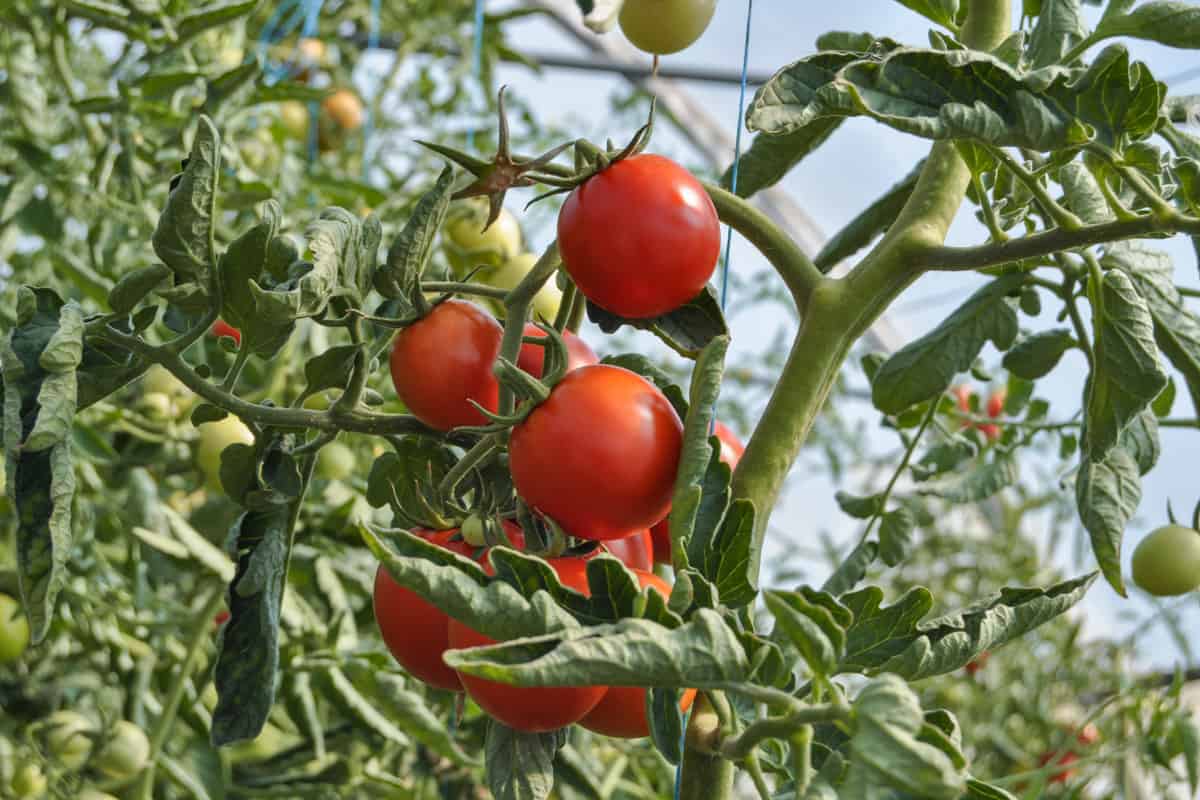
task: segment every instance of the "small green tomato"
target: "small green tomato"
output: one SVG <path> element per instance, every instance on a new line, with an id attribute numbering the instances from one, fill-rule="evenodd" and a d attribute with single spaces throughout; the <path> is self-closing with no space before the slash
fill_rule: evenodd
<path id="1" fill-rule="evenodd" d="M 95 724 L 88 718 L 74 711 L 62 710 L 53 713 L 47 718 L 44 733 L 45 747 L 54 762 L 69 771 L 77 771 L 87 763 L 93 748 L 93 736 L 97 730 Z"/>
<path id="2" fill-rule="evenodd" d="M 484 230 L 488 214 L 488 203 L 473 199 L 461 204 L 451 215 L 445 227 L 445 233 L 450 242 L 459 253 L 474 256 L 492 254 L 500 261 L 512 258 L 520 252 L 522 238 L 519 224 L 515 216 L 506 209 L 502 209 L 500 215 L 491 226 Z M 475 266 L 468 258 L 464 265 L 470 268 Z"/>
<path id="3" fill-rule="evenodd" d="M 715 10 L 716 0 L 626 0 L 619 13 L 619 24 L 623 33 L 634 46 L 648 53 L 662 55 L 678 52 L 688 47 L 700 38 L 711 21 Z"/>
<path id="4" fill-rule="evenodd" d="M 109 738 L 96 756 L 95 766 L 105 776 L 117 781 L 129 781 L 145 768 L 150 756 L 150 743 L 144 731 L 134 723 L 122 720 L 114 724 L 109 734 Z"/>
<path id="5" fill-rule="evenodd" d="M 166 396 L 171 399 L 175 413 L 182 414 L 188 411 L 195 402 L 196 396 L 187 386 L 161 365 L 155 364 L 148 369 L 143 378 L 143 389 L 147 395 L 158 393 Z"/>
<path id="6" fill-rule="evenodd" d="M 319 452 L 317 462 L 318 475 L 325 480 L 345 480 L 353 474 L 356 464 L 356 457 L 354 451 L 348 446 L 342 442 L 334 441 L 324 446 Z"/>
<path id="7" fill-rule="evenodd" d="M 221 453 L 230 445 L 237 443 L 250 445 L 254 442 L 253 434 L 236 416 L 229 415 L 220 420 L 199 425 L 199 440 L 196 450 L 197 465 L 206 477 L 207 486 L 215 490 L 221 488 L 220 477 Z"/>
<path id="8" fill-rule="evenodd" d="M 1133 581 L 1142 589 L 1155 596 L 1173 596 L 1185 594 L 1200 588 L 1200 532 L 1177 524 L 1170 524 L 1161 527 L 1146 536 L 1135 548 L 1132 558 Z"/>
<path id="9" fill-rule="evenodd" d="M 15 598 L 0 592 L 0 664 L 10 663 L 19 659 L 25 651 L 30 641 L 30 629 L 27 619 L 21 610 L 19 602 Z"/>
<path id="10" fill-rule="evenodd" d="M 38 800 L 46 795 L 48 784 L 47 780 L 40 766 L 35 763 L 25 763 L 14 774 L 10 784 L 14 797 L 18 800 Z"/>
<path id="11" fill-rule="evenodd" d="M 511 290 L 525 277 L 537 262 L 538 256 L 532 253 L 524 253 L 510 259 L 498 268 L 481 271 L 474 279 L 480 282 L 501 289 Z M 535 317 L 548 322 L 553 321 L 561 305 L 563 294 L 552 277 L 543 286 L 534 297 L 532 305 Z"/>

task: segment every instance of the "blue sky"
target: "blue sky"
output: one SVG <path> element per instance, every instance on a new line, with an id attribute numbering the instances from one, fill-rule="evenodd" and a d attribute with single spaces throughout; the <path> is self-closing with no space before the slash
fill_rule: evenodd
<path id="1" fill-rule="evenodd" d="M 907 173 L 913 162 L 927 151 L 929 142 L 900 134 L 871 121 L 852 119 L 784 181 L 784 187 L 827 233 L 835 232 L 867 203 Z M 897 3 L 879 0 L 833 3 L 798 3 L 793 0 L 760 0 L 754 3 L 749 64 L 752 71 L 769 72 L 813 51 L 816 36 L 829 30 L 868 31 L 919 46 L 927 44 L 928 22 Z M 547 70 L 541 76 L 513 67 L 500 76 L 513 91 L 535 104 L 544 120 L 594 129 L 602 127 L 609 112 L 608 98 L 622 80 L 601 74 Z M 1167 498 L 1180 513 L 1189 513 L 1200 492 L 1193 472 L 1200 446 L 1200 430 L 1163 430 L 1163 458 L 1145 480 L 1139 514 L 1127 533 L 1124 558 L 1128 575 L 1129 555 L 1138 540 L 1164 519 Z M 858 534 L 858 524 L 840 514 L 831 497 L 836 486 L 796 474 L 788 497 L 774 515 L 775 526 L 796 536 L 823 528 L 842 541 Z M 979 280 L 973 276 L 940 274 L 921 279 L 893 308 L 889 319 L 908 337 L 921 334 L 945 317 Z M 707 32 L 693 47 L 668 59 L 671 64 L 740 69 L 747 4 L 744 0 L 722 0 Z M 1098 582 L 1081 607 L 1091 631 L 1111 634 L 1130 631 L 1155 609 L 1143 595 L 1124 602 L 1105 584 Z M 1077 407 L 1085 364 L 1077 353 L 1040 384 L 1039 391 L 1059 410 Z M 1125 41 L 1134 58 L 1146 61 L 1160 80 L 1196 68 L 1195 51 L 1174 50 L 1145 42 Z M 580 46 L 544 20 L 522 24 L 518 41 L 532 50 L 583 55 Z M 731 135 L 737 120 L 738 87 L 691 83 L 687 88 L 719 120 L 728 120 Z M 753 351 L 767 346 L 782 317 L 765 319 L 756 311 L 754 317 L 732 320 L 736 348 Z M 1179 283 L 1200 286 L 1195 254 L 1185 239 L 1163 243 L 1174 256 Z M 1141 656 L 1156 667 L 1170 667 L 1179 656 L 1162 629 L 1150 634 Z M 970 244 L 984 240 L 982 228 L 964 211 L 951 231 L 951 243 Z M 655 149 L 698 160 L 679 136 L 662 125 L 656 133 Z M 765 267 L 757 254 L 735 241 L 731 268 L 746 276 Z M 1078 563 L 1069 545 L 1050 555 L 1072 574 L 1095 567 L 1089 552 Z M 1200 76 L 1172 88 L 1172 93 L 1200 93 Z M 1200 609 L 1193 604 L 1187 622 L 1200 628 Z M 879 450 L 894 446 L 892 435 L 880 432 Z M 1182 393 L 1174 412 L 1187 414 Z M 1100 11 L 1089 6 L 1086 15 L 1095 20 Z M 803 526 L 788 525 L 792 520 L 804 520 Z M 612 131 L 614 139 L 629 132 Z M 984 353 L 995 364 L 995 352 Z"/>

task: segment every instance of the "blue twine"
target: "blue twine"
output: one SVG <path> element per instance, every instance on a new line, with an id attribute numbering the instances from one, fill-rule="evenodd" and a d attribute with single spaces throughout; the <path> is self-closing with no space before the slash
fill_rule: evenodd
<path id="1" fill-rule="evenodd" d="M 318 33 L 319 17 L 324 0 L 305 0 L 304 4 L 306 13 L 304 21 L 303 34 L 305 38 L 313 37 Z M 318 129 L 319 107 L 316 101 L 310 101 L 310 125 L 308 141 L 308 159 L 311 165 L 316 159 L 318 154 Z"/>
<path id="2" fill-rule="evenodd" d="M 477 85 L 482 79 L 482 59 L 484 24 L 484 0 L 476 0 L 474 12 L 473 72 Z M 468 137 L 468 147 L 474 149 L 476 126 L 472 122 Z"/>
<path id="3" fill-rule="evenodd" d="M 689 724 L 691 707 L 683 715 L 683 721 L 680 739 L 680 745 L 679 750 L 680 754 L 680 760 L 676 770 L 674 788 L 674 800 L 680 800 L 682 771 L 683 759 L 682 755 L 686 747 L 686 732 Z"/>

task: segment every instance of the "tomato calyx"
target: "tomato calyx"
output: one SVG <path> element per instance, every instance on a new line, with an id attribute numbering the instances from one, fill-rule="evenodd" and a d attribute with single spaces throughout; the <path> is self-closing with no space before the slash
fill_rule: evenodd
<path id="1" fill-rule="evenodd" d="M 491 160 L 484 160 L 455 149 L 432 142 L 417 139 L 417 143 L 441 155 L 474 175 L 477 179 L 451 196 L 455 200 L 478 196 L 488 197 L 489 212 L 484 232 L 499 218 L 507 191 L 513 188 L 531 187 L 540 184 L 560 185 L 562 179 L 541 170 L 575 142 L 564 143 L 532 159 L 513 157 L 510 148 L 509 126 L 504 101 L 506 86 L 501 86 L 498 98 L 498 140 L 497 151 Z"/>

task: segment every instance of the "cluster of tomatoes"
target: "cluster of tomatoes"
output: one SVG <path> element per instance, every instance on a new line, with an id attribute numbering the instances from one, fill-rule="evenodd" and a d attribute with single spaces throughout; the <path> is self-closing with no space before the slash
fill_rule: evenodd
<path id="1" fill-rule="evenodd" d="M 586 560 L 605 549 L 626 563 L 644 588 L 669 596 L 670 585 L 650 571 L 655 561 L 671 561 L 667 521 L 683 440 L 683 424 L 662 390 L 632 371 L 601 362 L 583 340 L 568 330 L 562 333 L 568 356 L 567 372 L 509 432 L 508 463 L 515 489 L 529 509 L 552 520 L 574 539 L 600 543 L 586 555 L 547 559 L 563 585 L 587 595 Z M 564 270 L 588 301 L 625 318 L 648 318 L 671 312 L 703 291 L 716 266 L 720 247 L 718 218 L 709 196 L 689 173 L 661 155 L 636 155 L 618 161 L 579 185 L 564 203 L 558 222 L 558 241 Z M 577 723 L 610 736 L 637 737 L 648 735 L 644 689 L 596 686 L 520 688 L 454 672 L 441 659 L 446 650 L 486 645 L 493 642 L 397 584 L 382 566 L 375 577 L 374 609 L 383 638 L 396 659 L 413 675 L 433 686 L 468 693 L 490 716 L 520 731 L 549 731 Z M 480 409 L 497 412 L 500 389 L 494 369 L 504 331 L 496 318 L 479 304 L 449 298 L 396 335 L 389 364 L 397 395 L 414 416 L 437 430 L 488 424 Z M 483 540 L 456 530 L 414 532 L 431 542 L 490 567 Z M 545 331 L 527 322 L 517 366 L 536 378 L 544 378 Z M 717 425 L 724 460 L 733 467 L 741 456 L 742 445 L 724 425 Z M 502 523 L 509 542 L 519 550 L 525 547 L 524 531 L 507 518 Z M 450 228 L 458 246 L 464 245 L 464 232 Z M 695 692 L 686 692 L 680 706 L 689 707 Z"/>
<path id="2" fill-rule="evenodd" d="M 989 396 L 985 406 L 987 416 L 992 419 L 997 419 L 1002 415 L 1007 398 L 1007 393 L 1004 389 L 1000 389 Z M 998 441 L 1002 433 L 1000 425 L 994 423 L 976 423 L 968 421 L 963 421 L 962 428 L 976 428 L 984 435 L 988 442 Z M 953 389 L 959 410 L 969 415 L 972 411 L 972 400 L 975 394 L 968 386 L 960 385 Z"/>

